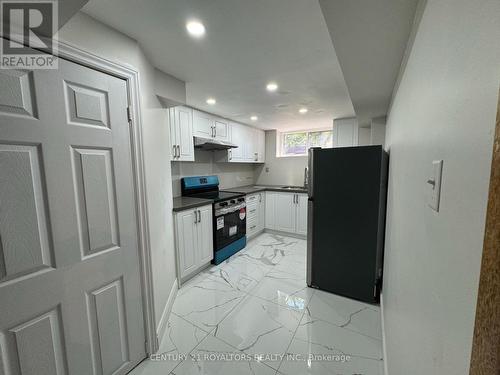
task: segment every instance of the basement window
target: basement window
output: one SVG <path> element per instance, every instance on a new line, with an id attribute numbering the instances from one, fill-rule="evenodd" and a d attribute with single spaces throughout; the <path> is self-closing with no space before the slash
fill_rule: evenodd
<path id="1" fill-rule="evenodd" d="M 332 130 L 315 130 L 313 131 L 302 131 L 284 132 L 279 134 L 279 140 L 278 155 L 279 157 L 302 156 L 306 156 L 310 147 L 333 148 L 333 134 Z"/>

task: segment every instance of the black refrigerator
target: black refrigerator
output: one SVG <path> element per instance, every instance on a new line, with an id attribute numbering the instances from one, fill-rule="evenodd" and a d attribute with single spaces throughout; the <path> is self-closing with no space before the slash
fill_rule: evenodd
<path id="1" fill-rule="evenodd" d="M 361 146 L 329 149 L 313 148 L 309 149 L 308 180 L 308 196 L 307 282 L 308 286 L 369 303 L 378 303 L 382 279 L 387 183 L 388 155 L 381 146 Z"/>

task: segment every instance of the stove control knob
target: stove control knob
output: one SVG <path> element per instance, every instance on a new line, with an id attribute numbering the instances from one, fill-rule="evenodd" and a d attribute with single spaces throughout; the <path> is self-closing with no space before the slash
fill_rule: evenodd
<path id="1" fill-rule="evenodd" d="M 218 205 L 221 207 L 224 207 L 228 205 L 228 202 L 222 202 Z"/>
<path id="2" fill-rule="evenodd" d="M 235 200 L 231 200 L 230 203 L 233 204 L 237 202 Z"/>
<path id="3" fill-rule="evenodd" d="M 243 202 L 246 200 L 244 198 L 240 198 L 239 197 L 238 202 Z"/>

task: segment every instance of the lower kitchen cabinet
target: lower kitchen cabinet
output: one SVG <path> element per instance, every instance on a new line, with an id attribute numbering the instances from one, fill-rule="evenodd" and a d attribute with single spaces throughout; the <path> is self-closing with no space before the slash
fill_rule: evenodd
<path id="1" fill-rule="evenodd" d="M 287 233 L 296 234 L 303 236 L 307 235 L 307 194 L 282 192 L 266 192 L 265 203 L 266 210 L 265 215 L 265 228 L 268 229 Z"/>
<path id="2" fill-rule="evenodd" d="M 265 192 L 258 192 L 260 193 L 250 194 L 246 196 L 247 213 L 247 229 L 246 227 L 247 238 L 250 238 L 263 231 L 264 230 L 265 214 Z"/>
<path id="3" fill-rule="evenodd" d="M 212 206 L 209 205 L 178 212 L 175 213 L 176 248 L 178 268 L 179 282 L 184 280 L 209 263 L 213 258 Z"/>

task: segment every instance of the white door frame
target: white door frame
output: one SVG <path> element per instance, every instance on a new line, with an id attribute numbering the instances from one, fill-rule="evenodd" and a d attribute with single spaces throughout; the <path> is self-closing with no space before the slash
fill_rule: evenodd
<path id="1" fill-rule="evenodd" d="M 128 103 L 130 110 L 130 126 L 131 152 L 133 167 L 133 173 L 137 227 L 141 285 L 144 317 L 144 325 L 146 340 L 146 355 L 154 354 L 159 348 L 159 343 L 156 331 L 156 321 L 154 309 L 154 302 L 152 268 L 147 201 L 142 133 L 139 76 L 139 72 L 128 66 L 116 63 L 81 49 L 66 42 L 52 40 L 58 47 L 57 56 L 78 64 L 124 79 L 127 83 Z M 16 37 L 10 39 L 21 42 Z"/>

